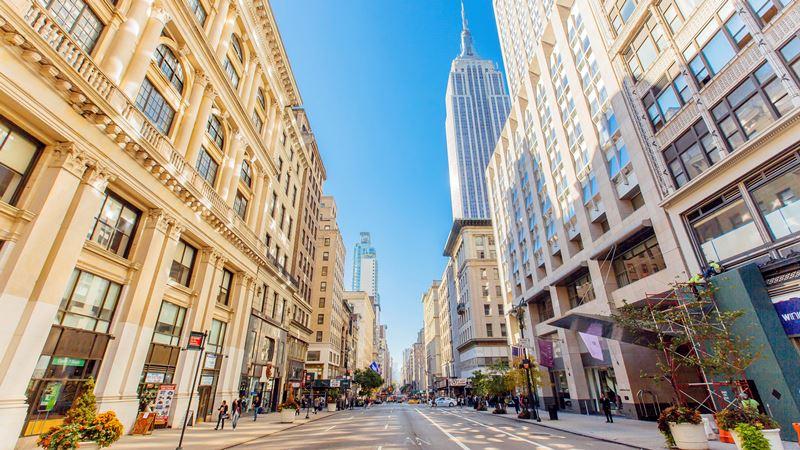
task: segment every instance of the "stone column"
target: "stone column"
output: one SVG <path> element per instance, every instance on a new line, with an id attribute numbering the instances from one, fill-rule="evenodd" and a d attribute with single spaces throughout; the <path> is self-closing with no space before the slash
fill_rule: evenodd
<path id="1" fill-rule="evenodd" d="M 150 17 L 139 42 L 127 68 L 120 84 L 123 92 L 131 98 L 135 98 L 139 90 L 158 44 L 160 36 L 166 23 L 170 20 L 170 16 L 166 10 L 160 6 L 154 6 L 151 11 Z"/>
<path id="2" fill-rule="evenodd" d="M 234 134 L 230 145 L 220 185 L 220 191 L 221 195 L 229 205 L 232 205 L 236 194 L 240 177 L 240 170 L 245 152 L 245 145 L 244 138 L 240 131 Z"/>
<path id="3" fill-rule="evenodd" d="M 215 398 L 215 404 L 219 404 L 223 399 L 229 401 L 238 395 L 238 388 L 240 379 L 251 304 L 254 293 L 255 284 L 252 276 L 242 272 L 237 274 L 234 279 L 230 305 L 232 312 L 226 328 L 226 334 L 224 342 L 225 354 L 221 367 Z"/>
<path id="4" fill-rule="evenodd" d="M 228 12 L 231 4 L 230 0 L 219 0 L 214 17 L 209 30 L 209 37 L 208 44 L 212 49 L 216 49 L 222 35 L 223 28 L 228 18 Z"/>
<path id="5" fill-rule="evenodd" d="M 200 109 L 209 80 L 207 76 L 196 70 L 186 110 L 185 111 L 183 117 L 177 130 L 174 146 L 177 152 L 185 155 L 197 120 Z"/>
<path id="6" fill-rule="evenodd" d="M 144 222 L 144 230 L 140 237 L 132 259 L 139 266 L 117 307 L 115 324 L 112 333 L 116 338 L 110 342 L 98 378 L 96 393 L 100 410 L 114 410 L 127 430 L 133 426 L 138 410 L 137 388 L 150 345 L 154 328 L 166 287 L 172 259 L 183 228 L 160 209 L 154 209 L 147 212 Z"/>
<path id="7" fill-rule="evenodd" d="M 244 97 L 248 114 L 251 114 L 255 107 L 257 90 L 260 86 L 259 82 L 261 78 L 262 70 L 261 66 L 257 65 L 255 72 L 250 84 L 247 95 Z"/>
<path id="8" fill-rule="evenodd" d="M 247 223 L 250 224 L 251 228 L 258 233 L 261 225 L 261 218 L 264 204 L 263 199 L 263 190 L 265 182 L 264 177 L 260 169 L 256 169 L 253 179 L 254 187 L 253 196 L 251 200 L 251 206 L 247 218 Z"/>
<path id="9" fill-rule="evenodd" d="M 124 22 L 117 32 L 112 43 L 108 49 L 105 57 L 100 64 L 101 70 L 114 82 L 119 84 L 125 71 L 134 53 L 136 47 L 144 30 L 145 30 L 154 0 L 133 0 Z"/>
<path id="10" fill-rule="evenodd" d="M 246 111 L 249 120 L 252 109 L 248 107 L 250 104 L 250 97 L 252 93 L 253 85 L 258 67 L 258 63 L 256 58 L 252 58 L 247 66 L 245 72 L 244 81 L 240 87 L 240 97 L 244 106 L 246 107 Z"/>
<path id="11" fill-rule="evenodd" d="M 238 11 L 235 4 L 231 3 L 227 16 L 221 31 L 221 35 L 218 39 L 218 43 L 216 47 L 216 52 L 217 58 L 221 61 L 223 61 L 228 49 L 230 45 L 231 37 L 235 24 L 238 15 Z"/>
<path id="12" fill-rule="evenodd" d="M 194 166 L 196 157 L 199 153 L 206 131 L 206 126 L 212 111 L 213 104 L 217 94 L 209 83 L 205 88 L 201 102 L 196 115 L 196 119 L 192 122 L 186 122 L 185 125 L 191 128 L 191 136 L 184 158 L 189 165 Z"/>
<path id="13" fill-rule="evenodd" d="M 42 173 L 32 182 L 31 191 L 22 204 L 37 215 L 22 231 L 22 237 L 7 249 L 6 266 L 0 274 L 0 304 L 4 305 L 0 330 L 0 346 L 5 350 L 0 363 L 0 448 L 13 448 L 21 431 L 28 408 L 25 395 L 27 386 L 49 332 L 70 276 L 80 254 L 93 218 L 100 206 L 107 183 L 113 178 L 105 167 L 91 160 L 71 142 L 45 148 Z"/>

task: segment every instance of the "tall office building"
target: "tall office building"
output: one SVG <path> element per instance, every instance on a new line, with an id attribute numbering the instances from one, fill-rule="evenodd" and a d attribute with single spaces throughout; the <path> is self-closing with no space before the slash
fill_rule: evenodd
<path id="1" fill-rule="evenodd" d="M 353 262 L 353 276 L 351 290 L 367 292 L 369 296 L 375 297 L 375 303 L 379 308 L 378 287 L 378 267 L 376 251 L 371 242 L 371 236 L 369 232 L 361 232 L 359 241 L 354 245 Z"/>
<path id="2" fill-rule="evenodd" d="M 508 113 L 510 105 L 501 74 L 493 61 L 479 57 L 474 47 L 462 3 L 461 53 L 452 61 L 446 93 L 446 132 L 453 219 L 489 219 L 489 212 L 484 173 Z"/>

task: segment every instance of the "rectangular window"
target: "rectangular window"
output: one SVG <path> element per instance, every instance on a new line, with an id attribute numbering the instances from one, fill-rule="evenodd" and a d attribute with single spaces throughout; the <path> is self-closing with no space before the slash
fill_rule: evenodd
<path id="1" fill-rule="evenodd" d="M 169 105 L 164 97 L 153 85 L 148 78 L 145 78 L 137 95 L 135 103 L 137 107 L 156 128 L 158 131 L 165 135 L 169 133 L 175 114 L 175 110 Z"/>
<path id="2" fill-rule="evenodd" d="M 571 309 L 576 307 L 595 300 L 595 293 L 593 289 L 592 281 L 589 273 L 587 271 L 586 273 L 577 277 L 566 285 L 570 305 Z"/>
<path id="3" fill-rule="evenodd" d="M 484 314 L 485 316 L 489 316 L 491 314 L 491 310 L 490 305 L 484 305 Z"/>
<path id="4" fill-rule="evenodd" d="M 800 229 L 800 179 L 800 167 L 796 167 L 766 183 L 762 184 L 751 191 L 753 199 L 766 223 L 772 238 L 776 240 L 797 233 Z"/>
<path id="5" fill-rule="evenodd" d="M 677 187 L 681 187 L 689 181 L 697 176 L 719 160 L 721 156 L 704 121 L 701 119 L 675 141 L 664 149 L 664 157 Z"/>
<path id="6" fill-rule="evenodd" d="M 320 283 L 320 292 L 326 292 L 327 290 L 327 282 L 324 282 L 324 281 Z"/>
<path id="7" fill-rule="evenodd" d="M 790 98 L 781 81 L 776 75 L 768 63 L 764 63 L 712 109 L 712 113 L 721 130 L 723 135 L 731 150 L 736 148 L 769 126 L 793 108 Z"/>
<path id="8" fill-rule="evenodd" d="M 81 0 L 40 0 L 39 3 L 46 7 L 50 12 L 51 17 L 67 32 L 83 51 L 90 55 L 104 27 L 103 23 L 85 2 Z"/>
<path id="9" fill-rule="evenodd" d="M 681 108 L 691 97 L 691 93 L 685 78 L 681 73 L 677 65 L 673 65 L 662 78 L 657 81 L 643 98 L 643 103 L 654 131 L 660 130 Z"/>
<path id="10" fill-rule="evenodd" d="M 781 54 L 794 73 L 798 80 L 800 80 L 800 37 L 796 35 L 785 44 L 780 50 Z"/>
<path id="11" fill-rule="evenodd" d="M 742 48 L 751 40 L 751 35 L 729 1 L 718 12 L 715 18 L 703 28 L 695 39 L 684 51 L 684 56 L 689 63 L 689 67 L 698 83 L 702 87 L 706 84 L 725 66 L 731 61 L 738 52 Z"/>
<path id="12" fill-rule="evenodd" d="M 637 1 L 633 0 L 617 0 L 609 7 L 608 14 L 609 21 L 615 33 L 619 33 L 620 30 L 636 9 Z"/>
<path id="13" fill-rule="evenodd" d="M 236 214 L 243 220 L 245 220 L 247 211 L 248 200 L 241 192 L 237 192 L 236 196 L 234 200 L 233 209 Z"/>
<path id="14" fill-rule="evenodd" d="M 326 303 L 326 301 L 325 297 L 320 297 L 319 300 L 318 305 L 319 303 L 319 308 L 324 308 Z"/>
<path id="15" fill-rule="evenodd" d="M 323 252 L 322 259 L 324 261 L 329 261 L 329 252 L 325 251 L 327 252 Z"/>
<path id="16" fill-rule="evenodd" d="M 535 303 L 539 322 L 543 322 L 554 317 L 554 312 L 552 302 L 549 298 L 543 300 Z"/>
<path id="17" fill-rule="evenodd" d="M 493 337 L 493 329 L 492 324 L 486 324 L 486 333 L 487 337 Z"/>
<path id="18" fill-rule="evenodd" d="M 55 322 L 64 326 L 105 333 L 109 332 L 110 323 L 113 317 L 121 289 L 121 285 L 87 272 L 75 269 L 72 273 L 65 293 L 60 304 Z"/>
<path id="19" fill-rule="evenodd" d="M 88 234 L 87 239 L 94 241 L 104 248 L 118 255 L 125 257 L 129 248 L 132 235 L 140 215 L 138 210 L 111 192 L 107 191 L 101 205 L 98 214 L 94 219 L 94 223 Z"/>
<path id="20" fill-rule="evenodd" d="M 233 66 L 229 58 L 227 56 L 223 63 L 223 69 L 227 75 L 231 83 L 234 88 L 238 88 L 240 80 L 240 76 L 236 70 Z"/>
<path id="21" fill-rule="evenodd" d="M 315 338 L 316 342 L 322 342 L 323 338 L 323 332 L 321 331 L 317 331 L 316 334 Z"/>
<path id="22" fill-rule="evenodd" d="M 503 304 L 499 304 L 498 307 L 498 315 L 503 316 L 504 314 L 504 308 Z"/>
<path id="23" fill-rule="evenodd" d="M 724 195 L 688 215 L 691 226 L 706 261 L 722 261 L 742 253 L 763 244 L 752 215 L 737 190 L 732 195 Z"/>
<path id="24" fill-rule="evenodd" d="M 621 253 L 613 259 L 612 263 L 618 287 L 622 287 L 641 279 L 661 270 L 667 268 L 656 237 L 653 235 Z"/>
<path id="25" fill-rule="evenodd" d="M 187 309 L 166 301 L 162 301 L 157 321 L 155 327 L 152 342 L 172 346 L 179 346 L 186 310 Z"/>
<path id="26" fill-rule="evenodd" d="M 667 46 L 667 40 L 662 28 L 656 18 L 650 15 L 639 32 L 633 39 L 632 43 L 626 51 L 624 57 L 631 74 L 635 80 L 639 80 L 656 60 L 660 52 L 664 51 Z"/>
<path id="27" fill-rule="evenodd" d="M 199 0 L 188 0 L 188 4 L 189 8 L 193 13 L 196 19 L 202 28 L 204 26 L 207 18 L 207 13 L 205 9 Z"/>
<path id="28" fill-rule="evenodd" d="M 222 354 L 225 335 L 227 324 L 216 319 L 212 319 L 211 327 L 209 331 L 206 348 L 206 353 Z"/>
<path id="29" fill-rule="evenodd" d="M 14 205 L 27 177 L 30 173 L 43 145 L 0 116 L 0 200 L 9 204 Z"/>
<path id="30" fill-rule="evenodd" d="M 175 252 L 170 270 L 170 279 L 188 288 L 193 270 L 193 266 L 195 261 L 196 249 L 182 240 L 179 241 L 176 246 Z"/>
<path id="31" fill-rule="evenodd" d="M 229 270 L 223 268 L 217 298 L 217 303 L 225 305 L 229 305 L 230 297 L 230 292 L 232 283 L 233 275 Z"/>
<path id="32" fill-rule="evenodd" d="M 327 266 L 323 266 L 321 269 L 321 275 L 323 276 L 327 276 L 328 274 L 328 268 Z"/>
<path id="33" fill-rule="evenodd" d="M 507 337 L 507 328 L 505 323 L 501 323 L 500 325 L 500 329 L 501 337 Z"/>
<path id="34" fill-rule="evenodd" d="M 784 2 L 780 0 L 748 0 L 747 2 L 753 11 L 761 20 L 763 24 L 767 24 L 774 18 L 778 11 L 784 7 L 789 0 Z"/>
<path id="35" fill-rule="evenodd" d="M 251 119 L 252 123 L 255 128 L 259 133 L 262 131 L 263 125 L 263 120 L 258 112 L 254 110 L 251 115 Z"/>
<path id="36" fill-rule="evenodd" d="M 218 164 L 205 148 L 201 147 L 200 153 L 198 156 L 196 164 L 196 169 L 201 177 L 212 186 L 214 186 L 218 169 Z"/>
<path id="37" fill-rule="evenodd" d="M 324 323 L 324 314 L 318 314 L 317 319 L 317 324 L 321 325 L 322 324 Z"/>

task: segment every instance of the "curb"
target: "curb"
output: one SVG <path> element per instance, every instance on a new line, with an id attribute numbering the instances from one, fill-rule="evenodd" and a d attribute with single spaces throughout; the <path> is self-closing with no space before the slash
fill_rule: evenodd
<path id="1" fill-rule="evenodd" d="M 245 441 L 236 443 L 232 445 L 224 447 L 220 450 L 226 450 L 238 447 L 269 436 L 279 433 L 302 426 L 306 425 L 312 422 L 326 419 L 326 418 L 334 416 L 337 413 L 342 411 L 337 411 L 322 417 L 310 417 L 308 422 L 293 424 L 292 425 L 282 429 L 273 431 L 253 438 Z"/>
<path id="2" fill-rule="evenodd" d="M 563 432 L 601 441 L 615 444 L 641 450 L 663 450 L 664 446 L 654 447 L 643 447 L 636 445 L 601 437 L 587 433 L 583 433 L 564 429 L 539 422 L 524 419 L 520 419 L 516 417 L 508 417 L 508 415 L 498 414 L 493 414 L 490 412 L 478 412 L 484 414 L 490 414 L 494 416 L 517 422 L 529 424 Z"/>

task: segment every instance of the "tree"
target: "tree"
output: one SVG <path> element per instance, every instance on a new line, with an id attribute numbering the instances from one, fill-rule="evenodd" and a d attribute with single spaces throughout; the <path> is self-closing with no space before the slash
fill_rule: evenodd
<path id="1" fill-rule="evenodd" d="M 366 368 L 364 369 L 357 369 L 354 374 L 354 381 L 361 386 L 361 395 L 369 394 L 373 390 L 381 386 L 384 382 L 383 378 L 377 373 L 371 369 Z"/>
<path id="2" fill-rule="evenodd" d="M 72 423 L 86 426 L 94 421 L 97 413 L 97 409 L 96 400 L 94 392 L 95 384 L 94 379 L 90 377 L 84 383 L 79 396 L 75 399 L 65 415 L 64 422 L 68 424 Z"/>

